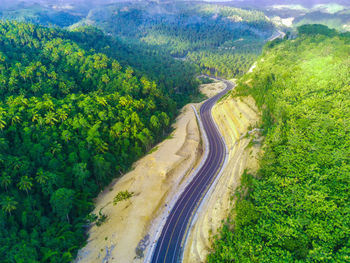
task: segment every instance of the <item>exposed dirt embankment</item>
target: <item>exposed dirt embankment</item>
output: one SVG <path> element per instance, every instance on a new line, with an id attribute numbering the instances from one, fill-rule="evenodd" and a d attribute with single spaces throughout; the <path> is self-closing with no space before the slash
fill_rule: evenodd
<path id="1" fill-rule="evenodd" d="M 208 84 L 205 84 L 200 86 L 200 92 L 205 95 L 209 98 L 213 97 L 214 96 L 219 93 L 226 88 L 226 86 L 223 82 L 219 81 L 217 82 L 212 83 Z"/>
<path id="2" fill-rule="evenodd" d="M 99 227 L 94 226 L 90 229 L 89 234 L 88 244 L 80 251 L 76 261 L 81 263 L 114 262 L 118 263 L 141 262 L 136 257 L 136 246 L 142 247 L 149 246 L 149 241 L 147 237 L 152 220 L 161 214 L 165 206 L 165 200 L 176 193 L 179 186 L 196 164 L 202 153 L 200 139 L 200 135 L 194 113 L 189 104 L 183 110 L 181 114 L 176 121 L 171 138 L 164 141 L 158 145 L 154 152 L 146 156 L 134 164 L 134 170 L 111 183 L 104 192 L 99 195 L 96 201 L 96 208 L 93 213 L 98 214 L 102 207 L 102 213 L 107 214 L 108 220 Z M 115 207 L 112 203 L 114 197 L 121 191 L 125 191 L 134 192 L 134 196 L 125 201 L 119 202 Z M 143 238 L 143 242 L 139 243 Z"/>
<path id="3" fill-rule="evenodd" d="M 210 238 L 217 233 L 218 228 L 222 225 L 222 220 L 226 220 L 232 206 L 230 199 L 234 190 L 239 184 L 241 176 L 245 169 L 255 172 L 258 167 L 258 154 L 260 149 L 259 144 L 248 144 L 254 135 L 247 137 L 248 131 L 256 126 L 260 119 L 258 111 L 252 98 L 245 98 L 239 99 L 229 96 L 218 103 L 213 109 L 213 116 L 226 142 L 229 153 L 227 165 L 224 170 L 213 192 L 203 205 L 203 209 L 199 212 L 197 221 L 191 231 L 185 252 L 184 259 L 184 263 L 194 263 L 205 262 L 206 258 L 211 246 Z"/>

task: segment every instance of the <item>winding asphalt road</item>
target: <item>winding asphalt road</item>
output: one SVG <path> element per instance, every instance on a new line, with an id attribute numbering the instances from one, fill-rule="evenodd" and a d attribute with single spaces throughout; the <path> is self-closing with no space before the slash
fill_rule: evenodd
<path id="1" fill-rule="evenodd" d="M 203 165 L 186 188 L 175 204 L 168 217 L 153 253 L 152 263 L 176 263 L 180 261 L 183 251 L 183 244 L 192 218 L 200 203 L 216 177 L 223 163 L 226 152 L 225 145 L 220 133 L 217 128 L 212 117 L 211 110 L 216 102 L 233 87 L 230 82 L 224 81 L 227 87 L 224 91 L 209 99 L 200 107 L 200 117 L 202 121 L 204 129 L 207 135 L 209 146 L 209 153 Z"/>

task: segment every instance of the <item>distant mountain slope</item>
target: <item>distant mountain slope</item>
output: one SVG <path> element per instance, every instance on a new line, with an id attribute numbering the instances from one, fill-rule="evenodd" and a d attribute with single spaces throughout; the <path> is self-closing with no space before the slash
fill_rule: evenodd
<path id="1" fill-rule="evenodd" d="M 348 9 L 342 10 L 338 12 L 332 13 L 328 13 L 317 11 L 308 13 L 304 15 L 297 17 L 293 22 L 294 26 L 298 26 L 306 24 L 322 24 L 327 26 L 333 28 L 344 31 L 350 31 L 350 8 Z"/>
<path id="2" fill-rule="evenodd" d="M 92 1 L 61 1 L 57 3 L 53 1 L 40 1 L 36 2 L 16 2 L 0 7 L 0 19 L 23 21 L 49 26 L 70 27 L 71 29 L 82 26 L 94 26 L 103 30 L 107 34 L 121 39 L 117 41 L 122 50 L 129 49 L 133 54 L 136 49 L 142 56 L 128 56 L 128 52 L 124 52 L 118 59 L 124 60 L 131 65 L 147 74 L 152 74 L 151 64 L 156 67 L 155 71 L 165 79 L 165 87 L 195 85 L 189 81 L 180 82 L 178 77 L 172 78 L 171 74 L 184 75 L 188 72 L 194 72 L 194 67 L 188 64 L 192 63 L 202 73 L 231 78 L 243 74 L 248 70 L 260 52 L 265 40 L 275 33 L 275 25 L 260 11 L 242 9 L 204 2 L 196 1 Z M 140 57 L 144 57 L 147 62 L 141 62 Z M 174 61 L 170 56 L 174 57 L 179 61 Z M 172 79 L 176 79 L 172 85 Z M 170 68 L 168 73 L 166 68 Z"/>
<path id="3" fill-rule="evenodd" d="M 160 4 L 153 2 L 122 3 L 105 6 L 92 10 L 87 17 L 87 23 L 92 23 L 101 27 L 107 32 L 116 35 L 124 37 L 140 39 L 149 44 L 155 44 L 163 48 L 167 48 L 174 56 L 184 56 L 187 52 L 202 48 L 215 48 L 223 45 L 228 42 L 236 40 L 242 37 L 251 37 L 259 39 L 268 38 L 274 29 L 273 25 L 267 20 L 263 13 L 256 11 L 250 11 L 234 8 L 205 4 L 189 4 L 185 2 L 177 3 L 168 3 Z"/>
<path id="4" fill-rule="evenodd" d="M 69 10 L 52 8 L 52 6 L 42 5 L 36 3 L 32 4 L 23 2 L 17 4 L 11 3 L 13 4 L 9 6 L 3 5 L 0 6 L 0 20 L 15 20 L 21 22 L 27 22 L 49 26 L 53 26 L 66 27 L 78 22 L 84 17 L 84 14 L 79 12 L 75 12 L 69 9 Z"/>
<path id="5" fill-rule="evenodd" d="M 265 40 L 275 33 L 275 25 L 261 12 L 198 2 L 176 1 L 166 1 L 162 2 L 150 1 L 136 2 L 119 3 L 99 7 L 91 10 L 88 16 L 78 25 L 93 25 L 99 27 L 112 36 L 117 36 L 130 42 L 139 43 L 145 47 L 148 45 L 150 50 L 164 51 L 178 59 L 194 63 L 201 69 L 202 73 L 219 75 L 227 77 L 232 77 L 245 73 L 260 52 Z"/>

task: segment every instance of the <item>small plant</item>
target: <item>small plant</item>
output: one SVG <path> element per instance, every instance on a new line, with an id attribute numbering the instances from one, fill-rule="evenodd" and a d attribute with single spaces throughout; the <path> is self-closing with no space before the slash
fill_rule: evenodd
<path id="1" fill-rule="evenodd" d="M 107 215 L 100 213 L 98 218 L 96 222 L 96 226 L 100 227 L 98 226 L 100 226 L 107 221 Z"/>
<path id="2" fill-rule="evenodd" d="M 254 146 L 254 141 L 255 140 L 251 139 L 248 144 L 247 147 L 248 148 L 250 148 Z"/>
<path id="3" fill-rule="evenodd" d="M 146 154 L 151 154 L 157 151 L 158 150 L 158 146 L 154 147 Z"/>
<path id="4" fill-rule="evenodd" d="M 100 226 L 107 221 L 107 215 L 102 213 L 102 210 L 104 207 L 99 210 L 99 215 L 96 221 L 96 226 L 100 227 L 98 226 Z"/>
<path id="5" fill-rule="evenodd" d="M 121 191 L 115 196 L 113 201 L 113 205 L 116 205 L 118 202 L 126 200 L 132 197 L 135 194 L 132 192 L 130 192 L 126 190 L 127 191 Z"/>
<path id="6" fill-rule="evenodd" d="M 99 217 L 95 214 L 92 213 L 88 215 L 86 219 L 87 219 L 88 223 L 92 223 L 96 221 L 98 218 Z"/>
<path id="7" fill-rule="evenodd" d="M 95 221 L 96 226 L 100 227 L 103 223 L 107 221 L 107 215 L 103 214 L 102 211 L 103 208 L 101 208 L 99 212 L 99 215 L 98 215 L 92 213 L 88 215 L 87 220 L 90 223 L 94 223 Z"/>

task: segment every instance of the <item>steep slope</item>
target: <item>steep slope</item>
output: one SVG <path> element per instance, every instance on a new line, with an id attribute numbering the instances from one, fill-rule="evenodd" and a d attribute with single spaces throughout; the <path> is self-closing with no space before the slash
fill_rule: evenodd
<path id="1" fill-rule="evenodd" d="M 260 149 L 260 145 L 257 141 L 251 142 L 257 134 L 255 134 L 251 131 L 252 127 L 256 127 L 260 121 L 258 111 L 252 98 L 244 99 L 234 99 L 229 95 L 216 104 L 213 110 L 213 116 L 224 138 L 228 150 L 227 163 L 220 178 L 205 202 L 203 204 L 193 228 L 190 233 L 185 252 L 184 263 L 205 262 L 211 247 L 213 237 L 218 233 L 217 229 L 221 226 L 222 222 L 230 214 L 232 202 L 232 195 L 239 185 L 243 173 L 246 169 L 253 173 L 257 171 L 257 160 Z M 248 136 L 250 132 L 252 136 Z"/>
<path id="2" fill-rule="evenodd" d="M 145 75 L 153 81 L 155 81 L 158 87 L 166 94 L 175 100 L 179 107 L 183 106 L 187 103 L 189 103 L 191 98 L 198 95 L 198 82 L 196 78 L 197 71 L 195 66 L 184 61 L 174 59 L 166 52 L 151 46 L 135 41 L 127 41 L 109 36 L 105 36 L 101 30 L 93 27 L 79 27 L 72 29 L 71 35 L 72 39 L 87 49 L 93 48 L 97 51 L 105 54 L 118 60 L 125 67 L 129 66 L 133 67 L 138 75 Z"/>
<path id="3" fill-rule="evenodd" d="M 295 41 L 275 41 L 265 48 L 264 54 L 253 73 L 248 74 L 238 83 L 237 94 L 245 96 L 249 95 L 253 96 L 262 113 L 264 131 L 266 135 L 264 153 L 257 176 L 247 174 L 243 176 L 241 190 L 235 196 L 238 200 L 234 208 L 234 216 L 229 217 L 213 247 L 213 251 L 208 258 L 208 262 L 330 262 L 348 262 L 350 247 L 349 241 L 350 225 L 349 194 L 350 133 L 349 129 L 350 113 L 349 82 L 350 77 L 349 73 L 350 37 L 321 26 L 304 26 L 300 31 L 300 35 Z"/>
<path id="4" fill-rule="evenodd" d="M 190 105 L 186 105 L 173 126 L 174 130 L 171 137 L 157 145 L 152 152 L 141 159 L 133 165 L 133 170 L 113 182 L 99 196 L 96 203 L 95 213 L 101 211 L 108 216 L 108 221 L 100 226 L 94 226 L 90 229 L 88 244 L 79 252 L 76 262 L 89 263 L 101 262 L 103 258 L 115 263 L 138 262 L 144 262 L 142 256 L 145 249 L 150 247 L 150 240 L 158 229 L 154 228 L 167 211 L 167 204 L 176 194 L 188 177 L 192 169 L 196 164 L 202 152 L 200 137 L 195 115 Z M 126 190 L 134 192 L 134 196 L 129 200 L 113 205 L 113 200 L 117 193 Z"/>

